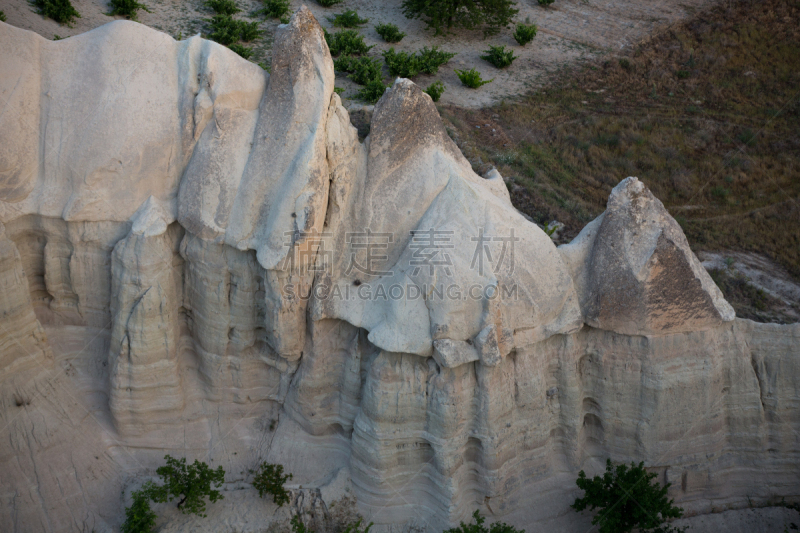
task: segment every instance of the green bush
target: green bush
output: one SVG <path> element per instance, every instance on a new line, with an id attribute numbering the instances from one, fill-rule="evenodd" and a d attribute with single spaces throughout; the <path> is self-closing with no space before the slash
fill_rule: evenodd
<path id="1" fill-rule="evenodd" d="M 334 87 L 334 92 L 339 95 L 343 94 L 345 91 L 345 89 L 340 87 Z"/>
<path id="2" fill-rule="evenodd" d="M 211 33 L 208 34 L 208 38 L 224 45 L 229 46 L 241 40 L 247 42 L 253 41 L 260 36 L 262 32 L 258 29 L 258 22 L 248 22 L 234 19 L 229 15 L 216 15 L 211 19 L 207 19 L 211 27 Z"/>
<path id="3" fill-rule="evenodd" d="M 137 13 L 139 9 L 152 13 L 147 6 L 134 0 L 110 0 L 109 5 L 112 9 L 108 14 L 112 16 L 123 16 L 131 20 L 137 21 Z"/>
<path id="4" fill-rule="evenodd" d="M 205 19 L 210 23 L 211 31 L 208 35 L 208 38 L 226 46 L 234 43 L 240 40 L 241 30 L 240 32 L 239 22 L 228 15 L 217 15 L 210 19 Z"/>
<path id="5" fill-rule="evenodd" d="M 415 76 L 419 73 L 421 68 L 419 58 L 416 54 L 410 54 L 406 52 L 395 52 L 394 48 L 390 48 L 382 53 L 385 62 L 388 68 L 390 75 L 407 78 L 411 78 Z"/>
<path id="6" fill-rule="evenodd" d="M 538 0 L 539 5 L 543 6 L 547 6 L 551 5 L 554 1 L 555 0 Z"/>
<path id="7" fill-rule="evenodd" d="M 156 472 L 161 477 L 164 484 L 162 486 L 150 485 L 146 492 L 152 500 L 158 503 L 170 502 L 174 499 L 181 498 L 177 506 L 183 514 L 194 514 L 205 517 L 206 497 L 213 503 L 225 497 L 216 489 L 223 484 L 225 472 L 221 466 L 214 470 L 209 467 L 206 463 L 195 460 L 193 464 L 187 466 L 185 457 L 179 460 L 165 455 L 166 465 L 158 468 Z"/>
<path id="8" fill-rule="evenodd" d="M 420 67 L 421 72 L 431 75 L 436 74 L 440 66 L 446 63 L 456 55 L 455 53 L 450 53 L 439 50 L 437 46 L 433 46 L 430 50 L 425 46 L 422 50 L 418 52 L 420 59 Z"/>
<path id="9" fill-rule="evenodd" d="M 475 89 L 492 82 L 495 79 L 487 80 L 483 80 L 480 74 L 476 69 L 473 68 L 468 71 L 455 69 L 455 71 L 460 80 L 466 86 Z"/>
<path id="10" fill-rule="evenodd" d="M 253 22 L 239 21 L 240 33 L 240 39 L 245 42 L 251 42 L 255 40 L 260 37 L 262 33 L 259 29 L 258 22 L 254 21 Z"/>
<path id="11" fill-rule="evenodd" d="M 377 79 L 369 82 L 354 96 L 368 103 L 376 103 L 381 97 L 389 86 L 385 85 L 381 79 Z"/>
<path id="12" fill-rule="evenodd" d="M 74 19 L 82 17 L 71 4 L 70 0 L 33 0 L 32 5 L 37 9 L 37 13 L 52 19 L 61 24 L 71 25 Z"/>
<path id="13" fill-rule="evenodd" d="M 1 9 L 0 12 L 0 21 L 5 22 L 7 21 L 7 19 L 3 11 Z"/>
<path id="14" fill-rule="evenodd" d="M 535 24 L 528 25 L 524 24 L 517 24 L 515 32 L 513 37 L 522 47 L 533 40 L 537 34 L 538 28 Z"/>
<path id="15" fill-rule="evenodd" d="M 292 479 L 292 474 L 283 475 L 283 466 L 263 462 L 260 466 L 257 472 L 251 470 L 255 475 L 252 484 L 259 492 L 259 496 L 263 498 L 265 494 L 272 495 L 274 503 L 280 507 L 284 504 L 289 502 L 289 492 L 284 489 L 284 485 L 287 480 Z"/>
<path id="16" fill-rule="evenodd" d="M 515 0 L 404 0 L 402 4 L 402 11 L 407 18 L 421 18 L 425 20 L 428 28 L 435 30 L 436 35 L 448 32 L 453 28 L 474 29 L 482 29 L 485 36 L 498 33 L 500 29 L 509 25 L 512 19 L 519 11 L 514 8 Z"/>
<path id="17" fill-rule="evenodd" d="M 440 66 L 448 62 L 455 54 L 441 51 L 435 46 L 430 49 L 426 47 L 419 51 L 412 54 L 405 52 L 397 52 L 392 48 L 383 52 L 383 56 L 386 63 L 392 76 L 398 76 L 408 78 L 414 77 L 421 72 L 428 74 L 436 74 Z"/>
<path id="18" fill-rule="evenodd" d="M 437 81 L 427 87 L 424 91 L 426 93 L 431 97 L 434 102 L 438 102 L 445 89 L 444 85 L 441 81 Z"/>
<path id="19" fill-rule="evenodd" d="M 132 505 L 125 510 L 126 519 L 120 528 L 121 533 L 153 533 L 156 520 L 156 514 L 150 509 L 149 498 L 149 491 L 153 483 L 148 483 L 139 491 L 132 492 L 133 501 Z"/>
<path id="20" fill-rule="evenodd" d="M 335 16 L 327 19 L 333 24 L 334 27 L 349 28 L 356 28 L 368 22 L 368 19 L 361 19 L 355 10 L 346 10 L 345 12 L 333 15 Z"/>
<path id="21" fill-rule="evenodd" d="M 217 14 L 226 15 L 232 15 L 241 11 L 241 10 L 233 0 L 208 0 L 204 3 L 207 6 Z"/>
<path id="22" fill-rule="evenodd" d="M 290 13 L 290 0 L 264 0 L 264 8 L 261 12 L 267 17 L 281 19 Z"/>
<path id="23" fill-rule="evenodd" d="M 246 47 L 240 44 L 236 43 L 229 46 L 230 49 L 245 59 L 249 59 L 252 56 L 253 52 L 252 48 Z"/>
<path id="24" fill-rule="evenodd" d="M 484 51 L 485 55 L 479 56 L 483 59 L 489 62 L 497 68 L 505 68 L 511 65 L 517 57 L 513 55 L 513 50 L 506 51 L 505 46 L 490 46 L 489 49 Z"/>
<path id="25" fill-rule="evenodd" d="M 382 79 L 382 73 L 381 64 L 379 60 L 366 57 L 356 57 L 344 56 L 334 61 L 334 68 L 339 71 L 349 73 L 351 80 L 360 85 L 365 85 L 370 81 Z"/>
<path id="26" fill-rule="evenodd" d="M 342 2 L 344 0 L 318 0 L 319 4 L 324 7 L 330 7 L 338 4 Z"/>
<path id="27" fill-rule="evenodd" d="M 636 529 L 642 532 L 655 532 L 664 533 L 677 530 L 666 525 L 667 519 L 682 517 L 683 511 L 678 507 L 673 505 L 674 501 L 667 498 L 669 484 L 662 487 L 655 479 L 657 474 L 645 471 L 642 461 L 638 465 L 631 463 L 630 467 L 624 464 L 614 466 L 611 461 L 607 460 L 605 474 L 589 479 L 582 470 L 575 484 L 584 492 L 584 496 L 575 500 L 571 507 L 577 511 L 582 511 L 588 508 L 601 511 L 592 519 L 592 525 L 599 525 L 599 533 L 628 533 Z"/>
<path id="28" fill-rule="evenodd" d="M 475 521 L 475 524 L 466 524 L 462 521 L 459 527 L 451 528 L 443 533 L 525 533 L 525 530 L 518 530 L 507 524 L 500 522 L 493 523 L 488 529 L 485 525 L 484 527 L 485 518 L 481 516 L 479 511 L 477 510 L 472 514 Z"/>
<path id="29" fill-rule="evenodd" d="M 367 46 L 364 41 L 364 37 L 354 30 L 344 30 L 330 35 L 326 30 L 324 33 L 331 55 L 335 57 L 341 55 L 353 56 L 366 54 L 373 46 Z"/>
<path id="30" fill-rule="evenodd" d="M 376 32 L 387 42 L 392 43 L 396 43 L 401 41 L 406 35 L 405 33 L 401 32 L 397 26 L 393 24 L 380 24 L 375 27 Z"/>

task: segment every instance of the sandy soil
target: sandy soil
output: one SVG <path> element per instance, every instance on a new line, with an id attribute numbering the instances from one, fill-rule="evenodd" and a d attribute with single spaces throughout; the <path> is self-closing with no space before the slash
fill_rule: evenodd
<path id="1" fill-rule="evenodd" d="M 407 19 L 401 12 L 401 0 L 347 0 L 331 8 L 323 8 L 312 0 L 306 2 L 326 29 L 332 27 L 327 18 L 346 9 L 354 9 L 370 22 L 361 29 L 367 43 L 376 46 L 370 53 L 375 56 L 392 45 L 398 50 L 414 51 L 424 46 L 436 45 L 457 55 L 435 76 L 420 75 L 414 80 L 423 87 L 439 79 L 447 86 L 442 103 L 474 108 L 483 107 L 542 86 L 555 72 L 606 53 L 625 49 L 646 38 L 665 25 L 690 16 L 699 9 L 711 4 L 713 0 L 651 0 L 644 2 L 633 0 L 558 0 L 548 8 L 540 7 L 535 0 L 519 0 L 517 22 L 531 21 L 539 26 L 539 35 L 523 49 L 514 42 L 511 29 L 484 40 L 481 32 L 461 32 L 445 37 L 434 37 L 421 21 Z M 36 14 L 26 0 L 0 0 L 0 10 L 4 11 L 10 24 L 34 31 L 51 40 L 56 34 L 63 38 L 87 31 L 110 21 L 106 0 L 71 0 L 81 16 L 71 29 Z M 204 31 L 203 19 L 211 16 L 201 0 L 141 0 L 151 8 L 152 14 L 140 10 L 139 21 L 174 36 L 187 36 Z M 519 57 L 511 67 L 500 71 L 479 57 L 489 44 L 511 46 Z M 453 69 L 478 68 L 485 79 L 494 78 L 494 82 L 476 90 L 463 87 Z M 265 37 L 254 45 L 255 53 L 252 59 L 256 62 L 268 60 L 277 20 L 262 22 Z M 388 22 L 396 24 L 408 36 L 396 45 L 387 44 L 375 33 L 374 25 Z M 236 16 L 258 20 L 248 16 L 261 5 L 260 0 L 237 0 L 243 12 Z M 341 76 L 336 84 L 346 89 L 344 97 L 353 96 L 357 86 Z M 297 10 L 303 1 L 292 0 L 292 8 Z"/>

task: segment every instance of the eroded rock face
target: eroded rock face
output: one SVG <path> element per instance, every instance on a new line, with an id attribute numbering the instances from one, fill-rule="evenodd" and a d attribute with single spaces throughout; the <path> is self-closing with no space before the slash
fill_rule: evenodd
<path id="1" fill-rule="evenodd" d="M 733 319 L 735 313 L 691 250 L 680 227 L 663 206 L 637 178 L 627 178 L 614 188 L 610 196 L 606 212 L 597 220 L 589 224 L 573 243 L 561 247 L 561 251 L 573 265 L 574 276 L 579 281 L 581 304 L 585 322 L 591 326 L 630 335 L 687 332 L 711 328 Z"/>
<path id="2" fill-rule="evenodd" d="M 430 98 L 409 80 L 397 80 L 376 106 L 370 134 L 362 144 L 333 88 L 333 66 L 321 29 L 307 9 L 299 10 L 276 38 L 271 76 L 217 44 L 195 38 L 180 42 L 133 22 L 120 22 L 56 43 L 0 23 L 0 96 L 8 102 L 0 119 L 0 422 L 10 438 L 0 438 L 0 531 L 112 531 L 120 525 L 131 492 L 148 479 L 167 453 L 225 466 L 231 503 L 210 505 L 208 519 L 193 523 L 166 506 L 157 509 L 162 530 L 261 531 L 295 511 L 319 530 L 331 527 L 345 500 L 380 527 L 439 531 L 468 517 L 475 508 L 519 527 L 569 531 L 588 526 L 589 517 L 569 512 L 577 471 L 601 469 L 605 459 L 643 461 L 673 485 L 669 494 L 692 513 L 797 495 L 800 464 L 795 437 L 800 426 L 799 327 L 762 325 L 738 320 L 693 255 L 678 225 L 637 178 L 624 179 L 610 196 L 608 209 L 570 244 L 557 249 L 545 233 L 514 210 L 499 172 L 478 177 L 447 135 Z M 265 460 L 282 463 L 295 475 L 291 511 L 276 512 L 249 486 L 247 471 Z"/>

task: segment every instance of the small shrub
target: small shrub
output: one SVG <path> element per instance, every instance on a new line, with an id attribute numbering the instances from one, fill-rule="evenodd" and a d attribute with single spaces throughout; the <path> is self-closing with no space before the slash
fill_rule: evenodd
<path id="1" fill-rule="evenodd" d="M 211 31 L 208 35 L 208 38 L 226 46 L 230 45 L 240 40 L 240 30 L 238 22 L 228 15 L 217 15 L 206 21 L 210 23 Z"/>
<path id="2" fill-rule="evenodd" d="M 112 16 L 123 16 L 131 20 L 137 21 L 137 13 L 139 9 L 152 13 L 147 6 L 134 0 L 110 0 L 109 5 L 112 9 L 108 14 Z"/>
<path id="3" fill-rule="evenodd" d="M 149 502 L 149 490 L 153 484 L 148 483 L 139 491 L 132 492 L 133 501 L 132 505 L 125 510 L 126 519 L 120 528 L 121 533 L 153 533 L 156 521 L 156 514 L 151 510 Z"/>
<path id="4" fill-rule="evenodd" d="M 370 82 L 376 80 L 380 81 L 382 79 L 381 64 L 379 60 L 366 57 L 361 57 L 352 60 L 349 67 L 350 79 L 354 82 L 360 85 L 366 85 Z"/>
<path id="5" fill-rule="evenodd" d="M 280 507 L 284 504 L 288 503 L 290 495 L 284 488 L 285 482 L 293 477 L 292 474 L 283 475 L 283 466 L 263 462 L 260 466 L 258 472 L 250 471 L 256 474 L 251 484 L 259 491 L 259 496 L 263 498 L 265 494 L 272 495 L 274 503 Z"/>
<path id="6" fill-rule="evenodd" d="M 390 48 L 382 53 L 384 59 L 389 71 L 390 75 L 408 78 L 416 76 L 420 70 L 420 64 L 419 57 L 415 54 L 410 54 L 406 52 L 395 52 L 394 48 Z"/>
<path id="7" fill-rule="evenodd" d="M 221 466 L 214 470 L 209 467 L 206 463 L 195 460 L 193 464 L 187 466 L 185 458 L 178 460 L 166 454 L 166 465 L 158 468 L 156 472 L 161 477 L 164 484 L 160 486 L 152 485 L 148 488 L 147 492 L 151 499 L 158 503 L 165 503 L 177 498 L 181 498 L 177 506 L 183 514 L 194 514 L 205 517 L 206 503 L 203 498 L 208 497 L 212 503 L 225 497 L 212 486 L 218 488 L 223 484 L 225 472 Z"/>
<path id="8" fill-rule="evenodd" d="M 448 32 L 454 27 L 470 30 L 475 29 L 482 29 L 485 36 L 498 33 L 501 28 L 507 27 L 519 10 L 514 8 L 515 0 L 483 0 L 479 1 L 449 0 L 404 0 L 402 4 L 402 10 L 405 16 L 411 19 L 420 18 L 425 19 L 428 28 L 433 29 L 436 35 Z"/>
<path id="9" fill-rule="evenodd" d="M 367 46 L 364 41 L 364 37 L 354 30 L 344 30 L 331 34 L 326 31 L 324 33 L 331 55 L 335 57 L 341 55 L 354 56 L 366 54 L 373 46 Z"/>
<path id="10" fill-rule="evenodd" d="M 464 85 L 470 88 L 476 89 L 486 84 L 491 83 L 495 79 L 487 80 L 483 80 L 480 74 L 476 69 L 473 68 L 468 71 L 455 69 L 456 74 Z"/>
<path id="11" fill-rule="evenodd" d="M 523 46 L 530 42 L 534 39 L 537 34 L 538 28 L 535 24 L 530 25 L 522 24 L 517 24 L 515 32 L 513 35 L 514 39 L 518 42 L 519 45 Z"/>
<path id="12" fill-rule="evenodd" d="M 475 510 L 473 514 L 474 524 L 466 524 L 462 521 L 459 527 L 451 528 L 443 533 L 525 533 L 525 530 L 518 530 L 507 524 L 500 522 L 493 523 L 488 529 L 484 524 L 485 518 L 481 516 L 479 511 Z"/>
<path id="13" fill-rule="evenodd" d="M 53 41 L 57 41 L 62 39 L 62 37 L 56 34 L 55 36 L 54 34 Z"/>
<path id="14" fill-rule="evenodd" d="M 265 62 L 259 62 L 258 65 L 260 67 L 265 71 L 269 73 L 271 73 L 271 66 L 269 65 Z"/>
<path id="15" fill-rule="evenodd" d="M 207 0 L 204 4 L 217 14 L 226 15 L 232 15 L 241 11 L 241 10 L 233 0 Z"/>
<path id="16" fill-rule="evenodd" d="M 381 71 L 381 65 L 379 60 L 366 57 L 358 57 L 342 56 L 334 61 L 334 67 L 337 71 L 349 73 L 351 80 L 360 85 L 365 85 L 370 81 L 382 78 Z"/>
<path id="17" fill-rule="evenodd" d="M 0 21 L 5 22 L 7 21 L 7 19 L 3 11 L 1 9 L 0 12 Z"/>
<path id="18" fill-rule="evenodd" d="M 334 27 L 351 28 L 356 28 L 368 22 L 368 19 L 361 19 L 355 10 L 348 10 L 339 14 L 335 14 L 334 17 L 327 19 L 332 23 Z"/>
<path id="19" fill-rule="evenodd" d="M 538 0 L 539 5 L 547 7 L 546 6 L 552 5 L 551 4 L 555 1 L 553 0 Z"/>
<path id="20" fill-rule="evenodd" d="M 344 0 L 318 0 L 319 4 L 324 7 L 331 7 L 338 4 L 342 2 Z"/>
<path id="21" fill-rule="evenodd" d="M 247 42 L 251 42 L 256 39 L 260 37 L 262 33 L 259 29 L 258 22 L 254 22 L 238 21 L 240 30 L 240 40 Z"/>
<path id="22" fill-rule="evenodd" d="M 240 44 L 236 43 L 229 46 L 230 49 L 245 59 L 249 59 L 252 56 L 253 52 L 252 48 L 246 47 Z"/>
<path id="23" fill-rule="evenodd" d="M 505 68 L 511 65 L 518 56 L 514 56 L 513 51 L 511 50 L 506 51 L 504 45 L 500 46 L 490 46 L 489 49 L 484 51 L 485 55 L 479 56 L 483 59 L 489 62 L 497 68 Z"/>
<path id="24" fill-rule="evenodd" d="M 71 25 L 74 19 L 82 17 L 71 4 L 70 0 L 33 0 L 32 5 L 37 9 L 37 13 L 52 19 L 61 24 Z"/>
<path id="25" fill-rule="evenodd" d="M 437 74 L 439 67 L 445 64 L 457 54 L 453 53 L 450 53 L 439 50 L 437 46 L 433 46 L 430 50 L 426 46 L 420 51 L 418 52 L 420 61 L 420 71 L 430 75 Z"/>
<path id="26" fill-rule="evenodd" d="M 685 79 L 689 77 L 690 75 L 689 71 L 683 70 L 679 70 L 677 71 L 676 72 L 676 77 L 680 79 Z"/>
<path id="27" fill-rule="evenodd" d="M 387 42 L 392 43 L 396 43 L 401 41 L 406 35 L 405 33 L 401 32 L 397 26 L 393 24 L 380 24 L 375 27 L 376 32 Z"/>
<path id="28" fill-rule="evenodd" d="M 229 15 L 217 15 L 207 20 L 210 24 L 212 32 L 208 34 L 208 38 L 224 45 L 229 46 L 241 40 L 247 42 L 254 40 L 260 36 L 262 32 L 259 30 L 257 22 L 248 22 L 234 19 Z"/>
<path id="29" fill-rule="evenodd" d="M 438 102 L 441 96 L 445 90 L 444 84 L 440 81 L 436 81 L 427 87 L 424 91 L 426 93 L 431 97 L 434 102 Z"/>
<path id="30" fill-rule="evenodd" d="M 619 58 L 619 63 L 622 68 L 627 71 L 631 71 L 633 68 L 633 66 L 629 59 L 625 58 L 621 58 L 620 60 Z"/>
<path id="31" fill-rule="evenodd" d="M 289 15 L 285 15 L 279 19 L 280 24 L 287 24 L 289 23 L 291 19 Z"/>
<path id="32" fill-rule="evenodd" d="M 668 518 L 680 518 L 683 514 L 681 509 L 673 505 L 674 500 L 667 499 L 667 494 L 670 483 L 662 487 L 655 479 L 658 474 L 646 472 L 641 461 L 638 466 L 632 462 L 630 466 L 623 464 L 614 466 L 611 461 L 607 459 L 605 475 L 589 479 L 582 470 L 575 484 L 584 492 L 584 496 L 575 500 L 571 507 L 577 511 L 582 511 L 588 508 L 601 510 L 592 520 L 593 525 L 599 525 L 599 533 L 628 533 L 636 529 L 643 532 L 657 532 L 679 531 L 666 525 Z"/>
<path id="33" fill-rule="evenodd" d="M 368 103 L 374 104 L 381 98 L 388 86 L 380 79 L 369 81 L 356 95 L 356 97 Z"/>
<path id="34" fill-rule="evenodd" d="M 345 89 L 340 87 L 334 87 L 334 92 L 339 95 L 343 94 L 345 91 Z"/>
<path id="35" fill-rule="evenodd" d="M 428 74 L 436 74 L 440 66 L 450 60 L 455 54 L 441 51 L 435 46 L 430 49 L 426 47 L 416 53 L 410 54 L 406 52 L 401 52 L 397 53 L 393 48 L 383 52 L 384 59 L 389 69 L 391 75 L 409 78 L 416 76 L 420 72 Z"/>
<path id="36" fill-rule="evenodd" d="M 264 8 L 261 12 L 267 17 L 281 19 L 290 12 L 290 0 L 264 0 Z"/>

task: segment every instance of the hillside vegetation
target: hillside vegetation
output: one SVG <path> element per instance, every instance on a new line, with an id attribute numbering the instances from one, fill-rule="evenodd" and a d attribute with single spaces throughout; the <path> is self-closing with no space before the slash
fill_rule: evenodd
<path id="1" fill-rule="evenodd" d="M 725 2 L 631 50 L 629 54 L 559 75 L 546 89 L 484 110 L 439 107 L 451 134 L 479 172 L 495 165 L 509 180 L 514 205 L 541 224 L 557 220 L 567 225 L 559 238 L 568 241 L 604 209 L 611 188 L 628 175 L 640 177 L 682 225 L 694 250 L 741 250 L 764 254 L 785 267 L 797 279 L 800 273 L 800 1 L 768 0 L 761 2 Z"/>

